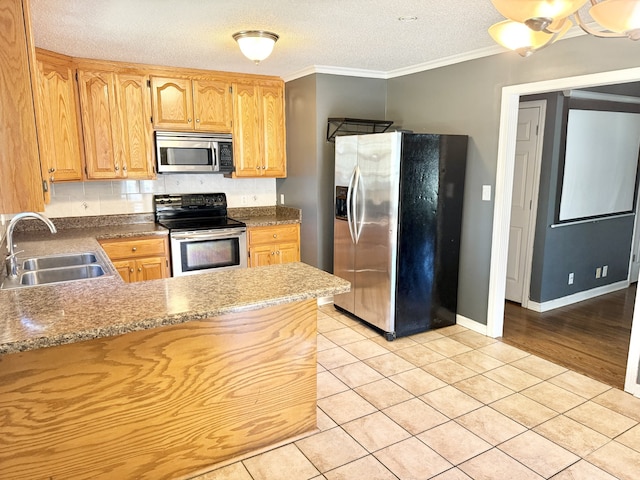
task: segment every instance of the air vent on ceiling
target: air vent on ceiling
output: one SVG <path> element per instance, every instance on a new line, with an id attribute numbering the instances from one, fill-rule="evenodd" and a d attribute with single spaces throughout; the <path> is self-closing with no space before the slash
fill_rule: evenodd
<path id="1" fill-rule="evenodd" d="M 382 133 L 386 131 L 393 123 L 393 121 L 346 118 L 328 118 L 327 135 L 327 141 L 334 142 L 336 136 Z"/>

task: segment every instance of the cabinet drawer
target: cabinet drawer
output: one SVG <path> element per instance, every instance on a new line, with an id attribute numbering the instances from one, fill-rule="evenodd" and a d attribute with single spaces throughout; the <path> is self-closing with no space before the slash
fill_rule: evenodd
<path id="1" fill-rule="evenodd" d="M 299 242 L 299 224 L 273 227 L 254 227 L 248 229 L 249 245 L 264 244 L 269 244 L 287 242 Z"/>
<path id="2" fill-rule="evenodd" d="M 166 256 L 166 238 L 160 237 L 149 237 L 147 238 L 128 239 L 118 240 L 112 240 L 100 242 L 107 255 L 113 260 L 117 259 L 134 258 L 154 256 Z"/>

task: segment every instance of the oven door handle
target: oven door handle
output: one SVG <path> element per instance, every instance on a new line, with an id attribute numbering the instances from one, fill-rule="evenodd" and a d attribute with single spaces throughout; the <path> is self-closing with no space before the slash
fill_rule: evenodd
<path id="1" fill-rule="evenodd" d="M 171 238 L 178 240 L 207 240 L 224 238 L 228 238 L 238 236 L 246 231 L 245 229 L 233 229 L 229 230 L 221 230 L 217 232 L 213 233 L 195 233 L 191 232 L 185 233 L 172 233 Z"/>

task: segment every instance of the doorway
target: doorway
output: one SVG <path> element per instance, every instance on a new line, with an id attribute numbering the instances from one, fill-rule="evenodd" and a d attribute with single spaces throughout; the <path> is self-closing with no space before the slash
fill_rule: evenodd
<path id="1" fill-rule="evenodd" d="M 607 84 L 623 83 L 640 80 L 640 68 L 629 69 L 511 86 L 503 88 L 502 93 L 495 199 L 492 239 L 487 320 L 487 335 L 494 337 L 502 336 L 504 323 L 504 310 L 507 258 L 513 182 L 517 123 L 520 96 L 574 88 L 581 88 Z M 640 397 L 639 367 L 640 363 L 640 304 L 636 296 L 624 390 Z"/>

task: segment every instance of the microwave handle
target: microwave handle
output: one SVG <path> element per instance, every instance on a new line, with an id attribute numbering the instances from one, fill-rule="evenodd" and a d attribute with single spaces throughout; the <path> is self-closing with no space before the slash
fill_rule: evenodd
<path id="1" fill-rule="evenodd" d="M 212 147 L 213 153 L 213 170 L 218 172 L 219 168 L 217 156 L 218 146 L 217 143 L 213 149 Z"/>

